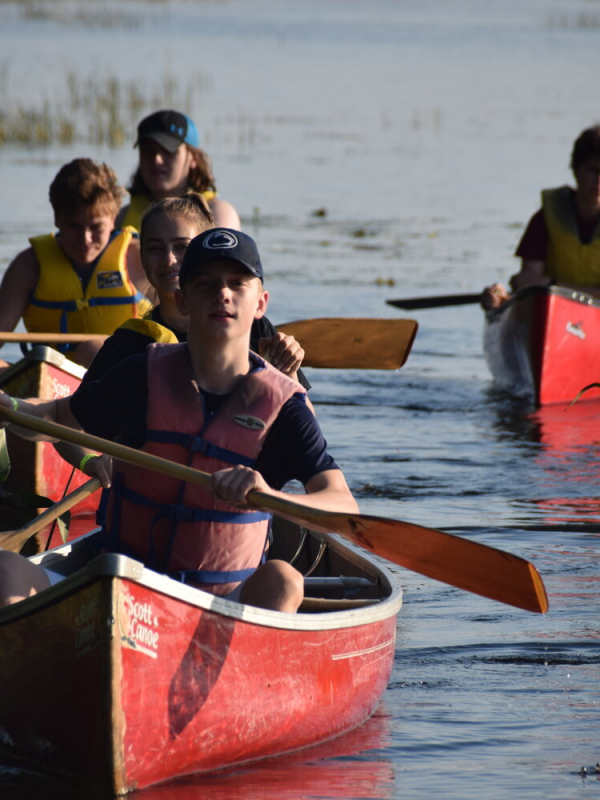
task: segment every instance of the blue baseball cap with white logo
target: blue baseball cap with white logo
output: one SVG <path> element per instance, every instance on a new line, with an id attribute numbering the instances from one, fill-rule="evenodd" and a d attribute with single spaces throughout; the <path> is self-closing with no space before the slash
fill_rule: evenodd
<path id="1" fill-rule="evenodd" d="M 215 228 L 207 230 L 191 240 L 185 253 L 179 275 L 179 282 L 181 287 L 202 270 L 203 266 L 216 261 L 225 260 L 233 261 L 241 265 L 253 275 L 263 281 L 264 277 L 262 265 L 256 244 L 252 238 L 241 231 L 225 228 Z"/>
<path id="2" fill-rule="evenodd" d="M 162 110 L 152 114 L 141 121 L 138 126 L 135 146 L 139 145 L 140 141 L 150 138 L 157 142 L 169 152 L 175 152 L 184 143 L 196 148 L 200 148 L 200 140 L 196 125 L 189 117 L 182 113 L 172 110 Z"/>

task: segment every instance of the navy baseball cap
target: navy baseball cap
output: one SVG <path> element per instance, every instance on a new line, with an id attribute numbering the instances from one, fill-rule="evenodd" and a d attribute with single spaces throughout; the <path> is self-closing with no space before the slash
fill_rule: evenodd
<path id="1" fill-rule="evenodd" d="M 167 150 L 173 153 L 184 143 L 196 148 L 200 146 L 199 134 L 195 123 L 186 115 L 173 110 L 161 110 L 145 118 L 139 123 L 137 131 L 137 139 L 134 146 L 138 145 L 141 140 L 149 138 L 154 140 Z"/>
<path id="2" fill-rule="evenodd" d="M 215 228 L 205 231 L 190 241 L 184 255 L 179 276 L 180 287 L 200 273 L 204 265 L 221 260 L 227 260 L 235 262 L 241 265 L 253 275 L 263 281 L 264 277 L 262 264 L 255 242 L 251 237 L 241 231 L 225 228 Z"/>

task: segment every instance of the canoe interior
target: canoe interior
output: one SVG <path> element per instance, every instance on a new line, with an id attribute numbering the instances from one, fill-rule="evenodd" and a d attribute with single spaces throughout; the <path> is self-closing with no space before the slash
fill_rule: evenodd
<path id="1" fill-rule="evenodd" d="M 396 618 L 401 606 L 401 591 L 394 576 L 383 566 L 332 536 L 308 533 L 286 523 L 277 526 L 272 556 L 294 558 L 296 566 L 306 572 L 308 605 L 295 615 L 258 609 L 218 598 L 147 570 L 137 561 L 109 553 L 90 560 L 91 534 L 33 559 L 69 577 L 38 595 L 0 612 L 0 674 L 15 691 L 0 693 L 0 747 L 6 756 L 23 759 L 37 768 L 117 795 L 196 772 L 208 772 L 313 746 L 358 726 L 374 712 L 389 679 L 395 652 Z"/>
<path id="2" fill-rule="evenodd" d="M 600 301 L 588 294 L 557 286 L 545 287 L 532 287 L 521 290 L 498 309 L 486 313 L 484 349 L 487 362 L 496 384 L 516 398 L 542 405 L 572 401 L 585 386 L 600 380 Z M 600 399 L 600 390 L 592 389 L 584 395 L 584 400 Z"/>
<path id="3" fill-rule="evenodd" d="M 29 442 L 14 435 L 7 429 L 7 442 L 11 463 L 11 471 L 5 486 L 9 493 L 31 492 L 56 502 L 66 494 L 85 482 L 88 478 L 61 458 L 50 442 Z M 49 347 L 36 346 L 21 359 L 0 375 L 0 388 L 15 397 L 28 398 L 57 399 L 71 395 L 78 387 L 85 372 L 84 368 L 72 362 L 57 351 Z M 93 527 L 100 491 L 84 499 L 72 512 L 72 521 L 69 539 L 78 536 Z M 40 548 L 45 546 L 50 527 L 39 533 L 35 540 Z M 53 544 L 61 543 L 57 527 L 54 526 Z M 38 514 L 45 509 L 39 508 Z"/>

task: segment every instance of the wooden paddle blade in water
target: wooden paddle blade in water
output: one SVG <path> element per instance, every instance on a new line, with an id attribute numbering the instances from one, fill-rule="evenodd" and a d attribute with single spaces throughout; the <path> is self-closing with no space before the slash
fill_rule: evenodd
<path id="1" fill-rule="evenodd" d="M 438 296 L 425 296 L 421 297 L 392 300 L 386 300 L 386 303 L 392 306 L 404 309 L 422 309 L 458 305 L 480 303 L 482 298 L 482 293 L 469 293 L 467 294 L 446 295 Z"/>
<path id="2" fill-rule="evenodd" d="M 324 368 L 375 369 L 398 369 L 404 364 L 410 352 L 418 327 L 416 321 L 401 319 L 321 318 L 287 323 L 277 326 L 277 330 L 295 337 L 305 351 L 303 366 Z"/>

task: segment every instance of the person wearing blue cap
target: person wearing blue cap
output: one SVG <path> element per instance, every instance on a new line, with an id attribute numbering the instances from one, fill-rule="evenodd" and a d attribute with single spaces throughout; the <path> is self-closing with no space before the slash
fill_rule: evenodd
<path id="1" fill-rule="evenodd" d="M 331 511 L 355 514 L 358 508 L 343 475 L 330 453 L 316 418 L 307 407 L 305 389 L 249 350 L 252 323 L 266 314 L 269 296 L 263 285 L 263 266 L 254 240 L 234 229 L 208 229 L 190 241 L 183 258 L 176 299 L 180 312 L 189 318 L 187 344 L 153 344 L 145 353 L 122 361 L 97 381 L 82 385 L 73 397 L 33 406 L 0 393 L 0 404 L 65 424 L 212 473 L 212 491 L 115 461 L 104 529 L 104 546 L 111 551 L 129 554 L 153 569 L 218 595 L 259 607 L 295 613 L 303 599 L 303 577 L 288 562 L 264 559 L 268 546 L 269 514 L 261 507 L 247 505 L 246 498 L 253 489 L 274 496 L 286 497 L 282 490 L 289 481 L 298 480 L 305 486 L 306 495 L 293 494 L 296 502 Z M 0 551 L 0 607 L 51 586 L 52 576 L 18 555 Z M 14 432 L 33 440 L 46 438 L 15 427 Z"/>
<path id="2" fill-rule="evenodd" d="M 209 157 L 200 147 L 200 138 L 196 125 L 186 114 L 173 110 L 162 110 L 149 115 L 139 123 L 135 145 L 139 150 L 139 165 L 128 188 L 131 196 L 130 204 L 122 209 L 116 222 L 121 226 L 130 225 L 139 231 L 142 216 L 153 202 L 171 196 L 180 196 L 190 189 L 201 194 L 208 203 L 216 225 L 237 229 L 241 227 L 239 216 L 233 205 L 217 196 L 216 186 Z"/>

